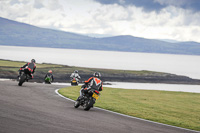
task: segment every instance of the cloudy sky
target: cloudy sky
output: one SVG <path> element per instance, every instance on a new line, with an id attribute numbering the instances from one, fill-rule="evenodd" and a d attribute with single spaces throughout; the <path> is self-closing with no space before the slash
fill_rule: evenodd
<path id="1" fill-rule="evenodd" d="M 0 0 L 0 17 L 2 17 L 17 21 L 24 22 L 36 26 L 78 33 L 89 34 L 121 35 L 129 35 L 146 38 L 153 39 L 171 39 L 181 41 L 193 41 L 200 42 L 200 0 Z"/>

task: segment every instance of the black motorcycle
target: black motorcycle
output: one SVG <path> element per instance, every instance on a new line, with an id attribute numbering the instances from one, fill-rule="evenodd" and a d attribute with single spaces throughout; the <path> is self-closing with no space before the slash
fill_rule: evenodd
<path id="1" fill-rule="evenodd" d="M 19 83 L 17 84 L 20 86 L 22 86 L 23 83 L 27 81 L 28 81 L 29 77 L 29 75 L 30 71 L 28 69 L 19 70 L 21 71 L 21 74 L 18 78 Z"/>
<path id="2" fill-rule="evenodd" d="M 94 105 L 96 100 L 98 99 L 100 95 L 99 91 L 92 89 L 87 92 L 89 93 L 84 94 L 81 99 L 75 101 L 74 106 L 75 108 L 79 108 L 77 107 L 82 106 L 84 110 L 88 111 L 88 109 L 89 111 L 92 106 L 93 108 L 93 104 Z"/>

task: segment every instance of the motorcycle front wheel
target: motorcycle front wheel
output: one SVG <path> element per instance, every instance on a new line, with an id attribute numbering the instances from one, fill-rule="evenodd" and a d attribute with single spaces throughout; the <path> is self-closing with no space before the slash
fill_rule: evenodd
<path id="1" fill-rule="evenodd" d="M 25 81 L 26 80 L 26 76 L 24 75 L 22 75 L 19 80 L 19 81 L 18 85 L 21 86 L 22 86 L 22 85 Z"/>
<path id="2" fill-rule="evenodd" d="M 80 102 L 79 101 L 75 101 L 74 106 L 76 108 L 78 108 L 80 106 Z"/>

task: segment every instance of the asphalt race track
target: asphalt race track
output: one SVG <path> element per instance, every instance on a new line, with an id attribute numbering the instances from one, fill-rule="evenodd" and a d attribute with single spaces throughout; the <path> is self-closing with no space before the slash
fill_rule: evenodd
<path id="1" fill-rule="evenodd" d="M 17 82 L 7 80 L 9 81 L 0 81 L 0 133 L 193 133 L 198 131 L 187 130 L 179 128 L 164 125 L 127 117 L 116 114 L 95 108 L 93 108 L 89 111 L 84 111 L 81 107 L 76 110 L 73 106 L 73 102 L 65 99 L 56 94 L 55 90 L 65 86 L 52 85 L 35 83 L 25 83 L 21 87 L 17 85 Z"/>

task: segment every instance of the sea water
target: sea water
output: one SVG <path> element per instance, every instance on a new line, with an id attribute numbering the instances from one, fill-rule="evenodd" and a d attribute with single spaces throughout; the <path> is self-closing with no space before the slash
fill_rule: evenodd
<path id="1" fill-rule="evenodd" d="M 67 65 L 71 66 L 75 66 L 95 68 L 117 69 L 126 70 L 145 70 L 161 72 L 165 72 L 174 74 L 187 76 L 193 78 L 200 79 L 200 56 L 186 55 L 164 54 L 146 53 L 124 52 L 105 51 L 89 50 L 66 49 L 52 48 L 25 47 L 11 46 L 0 46 L 0 59 L 4 59 L 20 61 L 24 61 L 29 62 L 33 57 L 37 63 L 50 63 Z"/>

